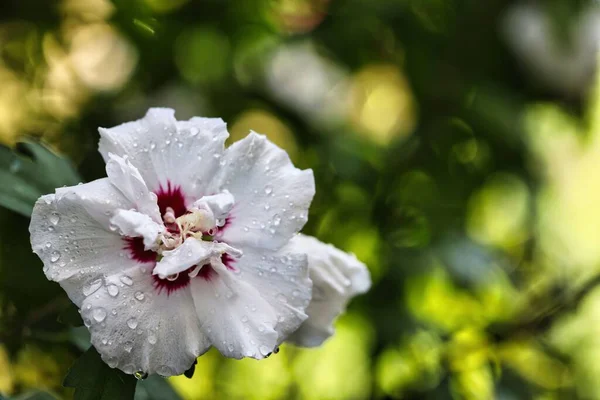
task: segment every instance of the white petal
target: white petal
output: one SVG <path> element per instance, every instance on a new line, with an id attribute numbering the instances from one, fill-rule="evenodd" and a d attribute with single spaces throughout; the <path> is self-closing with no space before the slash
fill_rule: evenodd
<path id="1" fill-rule="evenodd" d="M 113 154 L 109 154 L 109 160 L 106 166 L 107 175 L 111 183 L 132 203 L 139 212 L 148 215 L 156 222 L 162 224 L 162 219 L 157 202 L 157 196 L 148 190 L 147 186 L 139 172 L 129 161 Z"/>
<path id="2" fill-rule="evenodd" d="M 235 246 L 242 245 L 275 250 L 283 246 L 296 233 L 303 227 L 307 219 L 308 208 L 315 193 L 314 178 L 311 170 L 300 170 L 294 167 L 286 152 L 267 140 L 265 136 L 252 133 L 245 138 L 233 144 L 226 150 L 222 163 L 222 167 L 212 184 L 210 192 L 220 192 L 226 188 L 235 198 L 235 205 L 230 215 L 230 221 L 218 238 Z"/>
<path id="3" fill-rule="evenodd" d="M 307 318 L 305 311 L 310 302 L 312 283 L 309 277 L 306 254 L 300 254 L 294 253 L 291 247 L 287 246 L 276 252 L 266 250 L 259 252 L 247 250 L 241 258 L 235 261 L 233 265 L 238 273 L 239 277 L 253 286 L 271 306 L 277 315 L 277 324 L 275 328 L 279 335 L 278 343 L 282 342 L 285 338 L 298 329 Z"/>
<path id="4" fill-rule="evenodd" d="M 232 194 L 227 191 L 214 195 L 208 196 L 204 196 L 192 204 L 194 208 L 210 210 L 216 219 L 221 219 L 226 217 L 229 213 L 233 207 L 235 200 Z"/>
<path id="5" fill-rule="evenodd" d="M 109 366 L 118 368 L 129 374 L 140 371 L 168 376 L 182 374 L 192 365 L 197 356 L 205 352 L 211 346 L 200 330 L 200 322 L 196 315 L 189 288 L 184 288 L 174 291 L 168 295 L 164 291 L 158 294 L 153 286 L 153 279 L 150 268 L 133 267 L 107 277 L 102 287 L 84 300 L 81 308 L 84 321 L 91 333 L 91 341 Z"/>
<path id="6" fill-rule="evenodd" d="M 209 279 L 192 279 L 190 288 L 195 305 L 197 314 L 202 324 L 202 330 L 212 344 L 225 356 L 239 359 L 243 357 L 249 357 L 260 359 L 272 353 L 278 343 L 278 334 L 275 329 L 277 322 L 277 316 L 272 306 L 263 298 L 258 290 L 243 280 L 238 278 L 224 268 L 217 268 L 217 275 Z"/>
<path id="7" fill-rule="evenodd" d="M 74 303 L 80 306 L 84 296 L 83 292 L 87 292 L 95 288 L 99 279 L 105 274 L 109 274 L 137 264 L 126 256 L 123 239 L 117 234 L 109 230 L 109 217 L 116 209 L 130 206 L 117 190 L 104 178 L 93 182 L 72 187 L 58 189 L 56 195 L 46 195 L 39 199 L 35 204 L 29 229 L 33 251 L 40 257 L 44 264 L 44 271 L 48 279 L 59 282 Z"/>
<path id="8" fill-rule="evenodd" d="M 156 265 L 152 274 L 164 277 L 182 272 L 197 264 L 202 265 L 206 263 L 213 257 L 219 257 L 225 253 L 230 253 L 239 256 L 242 254 L 237 250 L 224 243 L 207 242 L 190 237 L 181 245 L 174 250 L 162 252 L 163 257 Z"/>
<path id="9" fill-rule="evenodd" d="M 370 274 L 366 266 L 353 255 L 344 252 L 331 245 L 323 243 L 312 237 L 298 234 L 290 243 L 290 248 L 296 252 L 305 252 L 308 256 L 309 275 L 313 282 L 313 296 L 311 302 L 306 311 L 309 317 L 302 325 L 288 340 L 302 346 L 312 347 L 317 346 L 334 333 L 333 323 L 340 314 L 344 312 L 349 301 L 358 294 L 365 293 L 371 286 Z"/>
<path id="10" fill-rule="evenodd" d="M 116 211 L 110 222 L 118 229 L 121 235 L 131 237 L 143 237 L 144 245 L 146 250 L 152 249 L 156 248 L 157 239 L 160 233 L 164 230 L 164 226 L 153 221 L 150 216 L 136 211 L 120 209 Z"/>
<path id="11" fill-rule="evenodd" d="M 99 131 L 101 136 L 99 149 L 105 160 L 109 160 L 108 154 L 113 153 L 122 156 L 128 155 L 128 160 L 137 167 L 150 190 L 155 192 L 170 183 L 174 186 L 180 186 L 185 194 L 193 201 L 208 193 L 204 190 L 209 179 L 214 175 L 224 148 L 224 143 L 228 136 L 226 125 L 221 119 L 201 118 L 193 118 L 188 121 L 175 121 L 173 109 L 153 108 L 142 119 L 120 125 L 110 129 L 100 128 Z"/>

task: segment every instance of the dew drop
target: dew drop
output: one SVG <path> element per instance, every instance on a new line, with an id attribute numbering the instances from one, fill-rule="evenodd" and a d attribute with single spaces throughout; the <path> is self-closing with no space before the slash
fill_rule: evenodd
<path id="1" fill-rule="evenodd" d="M 60 214 L 56 212 L 52 212 L 48 218 L 50 222 L 54 225 L 56 225 L 59 223 L 60 219 Z"/>
<path id="2" fill-rule="evenodd" d="M 140 291 L 139 291 L 135 293 L 134 296 L 138 301 L 143 301 L 145 297 L 144 293 Z"/>
<path id="3" fill-rule="evenodd" d="M 276 213 L 273 217 L 273 225 L 275 226 L 279 226 L 281 222 L 281 217 L 277 214 Z"/>
<path id="4" fill-rule="evenodd" d="M 265 194 L 270 195 L 273 191 L 273 190 L 272 186 L 268 185 L 266 186 L 265 187 Z"/>
<path id="5" fill-rule="evenodd" d="M 265 210 L 266 211 L 267 211 L 271 208 L 269 204 L 265 204 L 264 208 Z"/>
<path id="6" fill-rule="evenodd" d="M 242 229 L 246 232 L 249 232 L 249 227 L 246 226 Z"/>
<path id="7" fill-rule="evenodd" d="M 97 279 L 93 281 L 84 285 L 82 291 L 84 295 L 86 297 L 92 294 L 98 290 L 102 285 L 102 281 L 101 279 Z"/>
<path id="8" fill-rule="evenodd" d="M 103 308 L 96 308 L 95 310 L 94 308 L 92 315 L 95 321 L 96 320 L 98 322 L 102 322 L 106 317 L 107 314 L 105 309 Z"/>
<path id="9" fill-rule="evenodd" d="M 120 281 L 124 284 L 128 286 L 131 286 L 133 283 L 133 281 L 129 276 L 125 275 L 120 277 Z"/>
<path id="10" fill-rule="evenodd" d="M 153 345 L 157 343 L 157 337 L 153 334 L 152 333 L 148 335 L 147 339 L 149 343 Z"/>
<path id="11" fill-rule="evenodd" d="M 53 251 L 51 254 L 50 261 L 53 263 L 59 260 L 61 255 L 60 256 L 60 252 L 56 251 Z"/>
<path id="12" fill-rule="evenodd" d="M 129 341 L 128 341 L 124 343 L 124 350 L 128 353 L 130 353 L 132 351 L 133 347 L 133 343 Z"/>
<path id="13" fill-rule="evenodd" d="M 156 148 L 156 144 L 154 142 L 150 142 L 150 150 L 154 150 Z"/>
<path id="14" fill-rule="evenodd" d="M 259 350 L 263 356 L 266 356 L 270 354 L 270 351 L 268 347 L 264 345 L 261 345 L 259 348 Z"/>
<path id="15" fill-rule="evenodd" d="M 47 242 L 45 245 L 46 248 L 50 248 L 52 246 L 50 242 Z"/>
<path id="16" fill-rule="evenodd" d="M 112 315 L 115 316 L 117 315 L 117 310 L 115 309 L 114 308 L 111 312 Z"/>
<path id="17" fill-rule="evenodd" d="M 115 297 L 118 295 L 119 291 L 118 287 L 115 285 L 108 285 L 107 288 L 107 290 L 110 296 Z"/>
<path id="18" fill-rule="evenodd" d="M 295 297 L 299 296 L 300 295 L 300 291 L 296 289 L 295 288 L 292 292 L 292 296 Z"/>
<path id="19" fill-rule="evenodd" d="M 173 274 L 166 277 L 166 279 L 170 281 L 174 281 L 178 279 L 179 275 L 178 273 L 174 274 Z"/>
<path id="20" fill-rule="evenodd" d="M 138 326 L 138 322 L 137 322 L 136 318 L 131 318 L 127 321 L 127 326 L 128 324 L 129 328 L 134 329 Z"/>
<path id="21" fill-rule="evenodd" d="M 147 378 L 149 374 L 142 371 L 137 371 L 132 375 L 138 380 L 143 380 Z"/>
<path id="22" fill-rule="evenodd" d="M 115 368 L 118 364 L 118 359 L 115 357 L 111 357 L 107 359 L 106 360 L 107 365 L 111 368 Z"/>
<path id="23" fill-rule="evenodd" d="M 192 127 L 190 130 L 190 135 L 192 136 L 196 136 L 199 132 L 199 131 L 196 127 Z"/>
<path id="24" fill-rule="evenodd" d="M 241 319 L 241 321 L 245 323 L 248 322 L 248 318 L 245 314 Z"/>
<path id="25" fill-rule="evenodd" d="M 164 365 L 157 367 L 157 372 L 159 375 L 167 377 L 173 375 L 173 373 L 171 368 L 165 365 Z"/>

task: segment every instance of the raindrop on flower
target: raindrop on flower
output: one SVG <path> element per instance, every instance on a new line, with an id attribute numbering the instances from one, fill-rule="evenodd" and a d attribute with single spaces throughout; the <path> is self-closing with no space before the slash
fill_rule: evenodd
<path id="1" fill-rule="evenodd" d="M 150 333 L 147 338 L 148 342 L 153 345 L 157 343 L 157 338 L 154 334 Z"/>
<path id="2" fill-rule="evenodd" d="M 270 195 L 273 191 L 273 190 L 272 186 L 268 185 L 266 186 L 265 187 L 265 194 Z"/>
<path id="3" fill-rule="evenodd" d="M 138 325 L 138 323 L 136 318 L 130 318 L 129 320 L 128 318 L 127 325 L 130 327 L 128 328 L 135 329 Z"/>
<path id="4" fill-rule="evenodd" d="M 107 290 L 110 296 L 115 297 L 118 295 L 119 291 L 118 287 L 116 285 L 112 285 L 112 284 L 107 286 Z"/>
<path id="5" fill-rule="evenodd" d="M 92 315 L 95 321 L 96 320 L 98 322 L 102 322 L 106 317 L 107 314 L 105 309 L 103 308 L 97 308 L 93 310 Z"/>
<path id="6" fill-rule="evenodd" d="M 59 214 L 56 212 L 52 212 L 48 218 L 49 220 L 53 225 L 57 225 L 59 223 L 60 219 L 60 214 Z"/>
<path id="7" fill-rule="evenodd" d="M 129 341 L 128 341 L 124 343 L 124 350 L 129 353 L 132 351 L 133 347 L 133 343 Z"/>
<path id="8" fill-rule="evenodd" d="M 281 221 L 281 217 L 277 214 L 276 213 L 273 217 L 273 225 L 275 226 L 279 226 Z"/>
<path id="9" fill-rule="evenodd" d="M 89 296 L 98 290 L 102 285 L 102 281 L 101 279 L 97 279 L 93 281 L 84 285 L 82 291 L 85 297 Z"/>
<path id="10" fill-rule="evenodd" d="M 165 377 L 173 375 L 172 369 L 169 367 L 165 365 L 164 365 L 157 367 L 157 373 L 162 376 L 166 376 Z"/>
<path id="11" fill-rule="evenodd" d="M 51 254 L 50 260 L 53 264 L 54 263 L 59 260 L 61 255 L 59 251 L 53 251 Z"/>
<path id="12" fill-rule="evenodd" d="M 143 301 L 145 297 L 144 293 L 140 291 L 137 291 L 134 295 L 135 298 L 139 301 Z"/>
<path id="13" fill-rule="evenodd" d="M 133 283 L 133 281 L 129 276 L 125 275 L 120 277 L 120 281 L 124 284 L 128 286 L 131 286 Z"/>
<path id="14" fill-rule="evenodd" d="M 270 354 L 270 351 L 268 347 L 264 345 L 261 345 L 259 348 L 259 350 L 263 356 L 266 356 Z"/>
<path id="15" fill-rule="evenodd" d="M 137 371 L 132 375 L 138 380 L 143 380 L 147 378 L 149 374 L 142 371 Z"/>

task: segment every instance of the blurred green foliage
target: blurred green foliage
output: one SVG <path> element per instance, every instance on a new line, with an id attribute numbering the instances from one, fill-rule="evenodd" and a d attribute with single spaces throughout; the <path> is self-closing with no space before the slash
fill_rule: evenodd
<path id="1" fill-rule="evenodd" d="M 14 149 L 0 151 L 0 251 L 0 394 L 15 399 L 71 398 L 74 390 L 60 386 L 64 375 L 88 344 L 85 332 L 67 327 L 70 303 L 58 286 L 45 280 L 39 260 L 30 251 L 27 216 L 35 199 L 55 187 L 104 177 L 103 163 L 96 150 L 99 126 L 110 126 L 141 117 L 149 106 L 175 107 L 179 120 L 196 115 L 222 117 L 236 141 L 252 128 L 286 149 L 298 167 L 314 169 L 317 189 L 305 232 L 354 253 L 369 266 L 375 283 L 370 292 L 352 302 L 349 313 L 338 321 L 336 335 L 321 348 L 307 350 L 285 345 L 279 354 L 261 362 L 225 360 L 214 350 L 199 358 L 192 380 L 181 376 L 165 381 L 155 376 L 137 385 L 136 398 L 351 399 L 382 398 L 449 399 L 549 399 L 600 398 L 599 296 L 596 287 L 600 274 L 600 93 L 594 85 L 600 21 L 598 5 L 594 1 L 550 0 L 537 2 L 494 0 L 8 0 L 0 2 L 0 142 Z M 60 158 L 31 140 L 47 144 Z"/>

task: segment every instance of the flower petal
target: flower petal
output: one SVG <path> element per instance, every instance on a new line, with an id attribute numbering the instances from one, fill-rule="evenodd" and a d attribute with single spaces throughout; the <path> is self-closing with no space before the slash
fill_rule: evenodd
<path id="1" fill-rule="evenodd" d="M 168 376 L 181 374 L 187 370 L 198 356 L 208 350 L 210 345 L 207 339 L 202 333 L 189 288 L 175 291 L 168 295 L 164 293 L 156 293 L 153 287 L 153 279 L 149 269 L 137 266 L 106 277 L 102 287 L 84 300 L 81 308 L 84 321 L 91 333 L 91 341 L 109 366 L 118 368 L 129 374 L 140 371 Z"/>
<path id="2" fill-rule="evenodd" d="M 183 241 L 185 242 L 174 250 L 163 252 L 163 257 L 156 265 L 152 274 L 163 277 L 182 272 L 197 264 L 201 266 L 208 262 L 212 257 L 219 257 L 226 252 L 238 256 L 242 256 L 239 251 L 224 243 L 207 242 L 191 237 Z"/>
<path id="3" fill-rule="evenodd" d="M 108 178 L 113 185 L 120 190 L 123 195 L 131 202 L 140 213 L 148 215 L 154 221 L 162 225 L 162 219 L 157 202 L 157 196 L 148 190 L 147 186 L 139 172 L 129 161 L 113 154 L 109 154 L 110 159 L 107 163 L 106 168 Z"/>
<path id="4" fill-rule="evenodd" d="M 193 118 L 188 121 L 175 121 L 174 110 L 163 108 L 151 108 L 141 120 L 125 123 L 109 129 L 99 128 L 100 138 L 99 150 L 108 163 L 110 152 L 122 157 L 128 154 L 128 159 L 139 171 L 151 191 L 156 192 L 169 183 L 175 187 L 181 187 L 192 202 L 205 194 L 210 194 L 205 191 L 206 184 L 214 174 L 219 165 L 219 160 L 224 148 L 224 143 L 228 136 L 225 123 L 219 118 Z"/>
<path id="5" fill-rule="evenodd" d="M 331 245 L 323 243 L 312 237 L 304 235 L 297 235 L 290 243 L 290 248 L 297 252 L 307 253 L 310 278 L 313 282 L 313 297 L 306 311 L 308 318 L 301 326 L 288 340 L 302 346 L 311 347 L 317 346 L 334 333 L 333 322 L 344 311 L 350 299 L 358 294 L 365 293 L 371 286 L 370 274 L 366 266 L 353 255 L 344 252 Z"/>
<path id="6" fill-rule="evenodd" d="M 312 283 L 309 277 L 307 259 L 307 254 L 295 253 L 293 248 L 287 246 L 276 252 L 268 251 L 246 251 L 242 257 L 234 262 L 235 271 L 239 274 L 240 278 L 252 285 L 273 308 L 277 316 L 277 324 L 275 328 L 279 335 L 278 343 L 282 342 L 285 338 L 298 329 L 307 318 L 305 311 L 311 300 Z"/>
<path id="7" fill-rule="evenodd" d="M 49 279 L 60 283 L 74 303 L 80 306 L 84 296 L 83 292 L 87 292 L 93 289 L 103 274 L 110 274 L 127 267 L 137 265 L 135 261 L 128 258 L 123 250 L 123 239 L 109 228 L 110 223 L 109 219 L 116 209 L 130 207 L 129 202 L 109 183 L 108 179 L 101 179 L 93 182 L 77 186 L 58 189 L 55 194 L 43 196 L 35 204 L 29 229 L 33 251 L 40 257 L 44 264 L 44 272 Z"/>
<path id="8" fill-rule="evenodd" d="M 212 263 L 212 267 L 217 271 L 216 275 L 209 279 L 192 279 L 190 288 L 196 308 L 197 315 L 202 323 L 202 329 L 213 345 L 225 356 L 239 359 L 243 357 L 250 357 L 258 359 L 266 357 L 274 350 L 278 343 L 278 334 L 275 329 L 277 322 L 277 315 L 271 304 L 264 299 L 256 288 L 236 276 L 223 265 Z"/>
<path id="9" fill-rule="evenodd" d="M 226 189 L 235 197 L 235 204 L 231 212 L 229 223 L 217 238 L 236 246 L 246 245 L 260 248 L 278 250 L 296 233 L 303 227 L 307 219 L 307 212 L 315 192 L 314 178 L 311 170 L 300 170 L 294 167 L 285 151 L 281 149 L 261 135 L 252 132 L 245 138 L 231 145 L 226 151 L 221 163 L 222 167 L 212 183 L 210 192 L 219 193 Z"/>
<path id="10" fill-rule="evenodd" d="M 153 221 L 150 216 L 133 210 L 125 210 L 121 209 L 116 211 L 113 217 L 110 221 L 119 231 L 121 235 L 131 237 L 142 237 L 143 239 L 145 250 L 156 248 L 156 242 L 159 235 L 164 229 L 164 226 Z"/>

